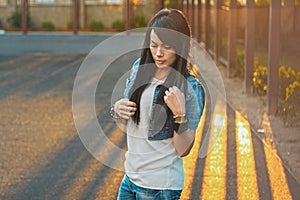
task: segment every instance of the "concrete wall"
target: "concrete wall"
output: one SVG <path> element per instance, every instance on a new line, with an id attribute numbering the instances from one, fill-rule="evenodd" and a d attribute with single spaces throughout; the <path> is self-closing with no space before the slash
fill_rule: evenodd
<path id="1" fill-rule="evenodd" d="M 67 28 L 67 23 L 72 21 L 72 3 L 67 4 L 29 4 L 29 12 L 32 23 L 34 28 L 40 28 L 42 22 L 49 21 L 53 22 L 56 28 L 62 29 Z M 79 0 L 79 28 L 88 28 L 89 23 L 93 20 L 101 20 L 104 24 L 106 28 L 111 28 L 112 23 L 116 20 L 124 20 L 124 10 L 123 5 L 101 4 L 84 4 L 84 0 Z M 14 5 L 12 6 L 9 5 L 5 6 L 0 6 L 0 18 L 5 27 L 8 27 L 7 18 L 16 10 L 21 11 L 20 5 L 16 6 Z M 133 13 L 142 13 L 145 15 L 146 21 L 150 19 L 153 15 L 155 11 L 155 6 L 143 5 L 145 6 L 133 6 Z M 15 0 L 9 0 L 10 3 Z M 149 1 L 152 2 L 152 0 Z"/>
<path id="2" fill-rule="evenodd" d="M 10 0 L 6 2 L 6 3 L 5 5 L 2 1 L 3 4 L 0 5 L 0 19 L 3 25 L 6 27 L 8 26 L 7 20 L 10 15 L 15 12 L 17 8 L 15 3 L 17 2 L 13 1 L 10 1 Z"/>
<path id="3" fill-rule="evenodd" d="M 9 11 L 6 7 L 2 7 L 1 5 L 0 10 L 0 19 L 2 23 L 2 25 L 6 27 L 7 25 L 8 27 L 7 20 L 8 16 L 10 15 L 11 11 Z"/>
<path id="4" fill-rule="evenodd" d="M 65 28 L 67 27 L 67 23 L 71 21 L 72 17 L 72 11 L 70 6 L 64 5 L 58 5 L 60 6 L 52 5 L 39 5 L 37 6 L 30 6 L 29 9 L 30 16 L 32 20 L 34 28 L 39 28 L 43 22 L 47 21 L 51 21 L 55 26 L 57 28 Z"/>
<path id="5" fill-rule="evenodd" d="M 124 19 L 123 18 L 123 6 L 117 5 L 88 5 L 90 6 L 85 6 L 85 11 L 86 15 L 84 27 L 88 27 L 90 21 L 95 20 L 99 21 L 100 20 L 103 22 L 106 28 L 110 28 L 112 24 L 112 22 L 119 19 L 120 20 Z"/>

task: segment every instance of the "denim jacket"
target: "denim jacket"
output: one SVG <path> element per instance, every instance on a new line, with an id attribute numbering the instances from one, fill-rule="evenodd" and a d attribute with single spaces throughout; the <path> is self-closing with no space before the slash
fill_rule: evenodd
<path id="1" fill-rule="evenodd" d="M 203 87 L 201 83 L 197 79 L 192 76 L 187 76 L 188 89 L 186 97 L 186 116 L 188 120 L 188 128 L 193 130 L 197 129 L 199 122 L 203 112 L 205 101 L 205 92 Z M 148 138 L 150 140 L 162 140 L 167 139 L 173 137 L 174 129 L 174 121 L 173 116 L 168 116 L 167 120 L 164 114 L 164 120 L 160 111 L 166 110 L 166 104 L 162 105 L 156 105 L 156 99 L 159 92 L 160 84 L 155 88 L 150 119 Z M 131 71 L 130 76 L 127 80 L 124 95 L 125 98 L 129 98 L 129 92 L 134 82 L 139 67 L 140 59 L 138 59 L 133 65 Z"/>

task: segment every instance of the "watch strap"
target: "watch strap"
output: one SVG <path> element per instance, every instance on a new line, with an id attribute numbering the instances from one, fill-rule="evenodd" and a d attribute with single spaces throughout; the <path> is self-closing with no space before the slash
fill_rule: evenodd
<path id="1" fill-rule="evenodd" d="M 178 124 L 179 123 L 174 123 L 174 130 L 175 130 L 177 134 L 181 134 L 187 130 L 188 130 L 188 124 L 186 121 L 185 123 L 182 123 Z"/>

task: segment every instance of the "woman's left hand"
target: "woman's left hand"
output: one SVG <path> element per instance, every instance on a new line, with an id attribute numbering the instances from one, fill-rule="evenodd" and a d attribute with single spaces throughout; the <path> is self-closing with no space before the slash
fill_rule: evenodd
<path id="1" fill-rule="evenodd" d="M 174 86 L 172 87 L 170 87 L 169 90 L 166 90 L 164 98 L 164 100 L 167 105 L 171 110 L 173 113 L 173 115 L 177 115 L 186 114 L 185 105 L 185 98 L 184 94 L 180 91 L 178 87 Z"/>

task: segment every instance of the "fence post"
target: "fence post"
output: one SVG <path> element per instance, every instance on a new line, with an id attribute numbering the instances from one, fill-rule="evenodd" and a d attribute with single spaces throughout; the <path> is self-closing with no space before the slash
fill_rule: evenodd
<path id="1" fill-rule="evenodd" d="M 78 33 L 78 21 L 79 17 L 78 19 L 79 14 L 78 9 L 78 0 L 73 0 L 73 33 L 76 34 Z"/>
<path id="2" fill-rule="evenodd" d="M 209 51 L 210 47 L 210 32 L 211 34 L 210 25 L 210 0 L 205 0 L 205 48 L 207 52 Z"/>
<path id="3" fill-rule="evenodd" d="M 227 54 L 228 60 L 227 73 L 227 77 L 231 78 L 234 74 L 234 69 L 236 65 L 236 24 L 236 0 L 230 0 L 229 19 L 229 24 L 228 43 L 228 56 Z"/>
<path id="4" fill-rule="evenodd" d="M 269 25 L 269 34 L 268 57 L 268 79 L 267 102 L 267 110 L 269 114 L 276 114 L 278 105 L 278 94 L 279 80 L 278 73 L 280 58 L 280 41 L 281 11 L 281 1 L 279 0 L 271 0 L 270 2 Z"/>
<path id="5" fill-rule="evenodd" d="M 221 28 L 220 23 L 221 7 L 221 0 L 216 0 L 216 10 L 215 17 L 216 15 L 215 22 L 215 53 L 215 61 L 218 66 L 219 63 L 220 52 L 221 46 Z"/>
<path id="6" fill-rule="evenodd" d="M 244 89 L 247 94 L 251 94 L 252 88 L 253 67 L 254 63 L 254 16 L 255 18 L 254 11 L 255 7 L 254 9 L 255 3 L 254 5 L 254 0 L 247 0 L 246 7 L 246 21 L 245 40 L 245 53 L 244 82 Z"/>
<path id="7" fill-rule="evenodd" d="M 28 1 L 26 0 L 22 0 L 22 28 L 23 34 L 26 34 L 27 33 L 28 19 Z"/>
<path id="8" fill-rule="evenodd" d="M 197 22 L 197 38 L 198 42 L 201 42 L 202 38 L 202 1 L 200 0 L 198 0 L 197 11 L 197 19 L 198 17 Z"/>
<path id="9" fill-rule="evenodd" d="M 195 34 L 195 29 L 196 31 L 195 24 L 195 0 L 191 0 L 191 17 L 190 21 L 192 29 L 192 35 L 194 38 Z"/>
<path id="10" fill-rule="evenodd" d="M 160 10 L 164 8 L 164 0 L 158 0 L 158 10 Z"/>
<path id="11" fill-rule="evenodd" d="M 184 14 L 184 0 L 180 0 L 178 4 L 178 9 L 182 11 Z"/>
<path id="12" fill-rule="evenodd" d="M 125 29 L 128 30 L 132 27 L 130 26 L 131 18 L 131 12 L 130 14 L 131 8 L 130 10 L 131 6 L 131 0 L 125 0 Z"/>
<path id="13" fill-rule="evenodd" d="M 188 20 L 189 22 L 190 20 L 190 8 L 189 1 L 191 0 L 186 0 L 186 16 Z"/>

